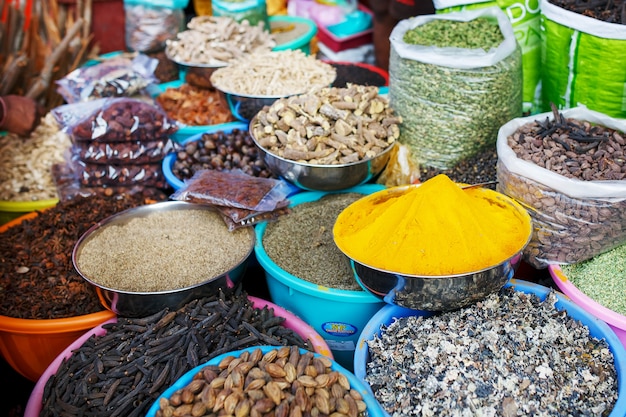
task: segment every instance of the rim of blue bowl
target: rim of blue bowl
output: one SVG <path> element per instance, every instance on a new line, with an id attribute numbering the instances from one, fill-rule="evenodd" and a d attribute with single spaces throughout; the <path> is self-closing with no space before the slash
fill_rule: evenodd
<path id="1" fill-rule="evenodd" d="M 260 345 L 229 352 L 219 355 L 200 365 L 188 371 L 162 393 L 153 403 L 147 412 L 146 417 L 154 417 L 160 408 L 159 401 L 163 398 L 169 398 L 174 392 L 187 386 L 192 380 L 195 375 L 208 365 L 218 365 L 226 356 L 232 356 L 239 357 L 244 351 L 252 352 L 258 348 L 264 353 L 275 349 L 279 349 L 283 346 L 266 346 Z M 351 388 L 355 389 L 362 395 L 363 399 L 367 406 L 367 412 L 370 417 L 380 417 L 384 416 L 382 408 L 372 395 L 370 390 L 365 383 L 343 367 L 334 360 L 327 357 L 332 362 L 331 369 L 339 372 L 345 375 L 350 383 Z M 316 357 L 324 356 L 316 352 L 311 352 Z M 300 348 L 301 353 L 310 352 L 306 349 Z"/>
<path id="2" fill-rule="evenodd" d="M 590 335 L 599 339 L 605 339 L 614 357 L 614 364 L 618 380 L 617 401 L 608 417 L 623 417 L 626 413 L 626 349 L 617 336 L 607 323 L 587 312 L 572 301 L 565 295 L 557 291 L 556 293 L 557 301 L 554 306 L 560 310 L 565 310 L 570 317 L 580 322 L 589 328 Z M 371 339 L 374 334 L 380 334 L 380 325 L 387 322 L 391 319 L 419 315 L 427 317 L 437 313 L 410 309 L 388 304 L 375 313 L 365 326 L 359 337 L 355 351 L 353 368 L 355 376 L 364 383 L 373 396 L 371 388 L 365 380 L 366 370 L 366 365 L 369 355 L 367 341 Z M 527 281 L 515 279 L 511 279 L 503 287 L 511 287 L 524 293 L 537 295 L 541 300 L 545 300 L 551 289 L 547 287 Z M 389 413 L 383 409 L 383 416 L 390 417 Z"/>
<path id="3" fill-rule="evenodd" d="M 230 133 L 235 129 L 239 129 L 247 131 L 248 127 L 246 123 L 238 121 L 208 126 L 205 126 L 202 131 L 195 134 L 183 140 L 180 144 L 183 146 L 191 142 L 196 141 L 201 139 L 202 135 L 206 133 L 211 134 L 221 131 L 226 133 Z M 178 190 L 185 186 L 184 181 L 176 176 L 173 172 L 173 167 L 177 157 L 177 152 L 171 152 L 165 156 L 162 162 L 162 168 L 163 174 L 167 182 L 174 190 Z"/>
<path id="4" fill-rule="evenodd" d="M 266 272 L 282 283 L 296 290 L 306 294 L 335 301 L 358 303 L 380 303 L 381 299 L 366 291 L 362 290 L 346 290 L 326 287 L 309 282 L 298 277 L 286 271 L 278 266 L 268 255 L 263 246 L 263 236 L 267 226 L 268 222 L 264 221 L 255 226 L 255 231 L 256 237 L 254 251 L 257 260 Z M 335 191 L 304 191 L 290 197 L 290 208 L 303 203 L 316 201 L 326 195 L 331 194 L 351 193 L 353 192 L 367 195 L 386 188 L 382 185 L 370 183 L 360 185 L 343 190 Z"/>

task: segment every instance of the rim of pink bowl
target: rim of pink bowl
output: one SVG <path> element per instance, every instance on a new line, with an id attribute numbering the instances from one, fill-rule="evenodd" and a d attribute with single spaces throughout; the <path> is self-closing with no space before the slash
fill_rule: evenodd
<path id="1" fill-rule="evenodd" d="M 106 321 L 90 330 L 78 338 L 55 358 L 43 373 L 36 383 L 26 405 L 24 417 L 35 417 L 39 416 L 42 406 L 43 392 L 47 381 L 57 370 L 61 365 L 63 361 L 71 356 L 74 350 L 80 347 L 93 335 L 102 336 L 107 332 L 102 326 L 117 321 L 116 317 Z M 253 296 L 247 296 L 252 302 L 254 307 L 261 309 L 266 306 L 273 309 L 275 315 L 286 318 L 284 326 L 289 329 L 293 330 L 306 340 L 308 338 L 312 345 L 314 351 L 333 359 L 333 356 L 329 347 L 325 340 L 309 325 L 297 316 L 285 309 L 269 301 Z"/>
<path id="2" fill-rule="evenodd" d="M 548 268 L 554 282 L 565 295 L 581 306 L 586 305 L 591 309 L 590 313 L 611 325 L 620 329 L 626 332 L 626 316 L 620 314 L 608 308 L 597 302 L 585 294 L 570 281 L 568 279 L 560 266 L 552 263 Z"/>

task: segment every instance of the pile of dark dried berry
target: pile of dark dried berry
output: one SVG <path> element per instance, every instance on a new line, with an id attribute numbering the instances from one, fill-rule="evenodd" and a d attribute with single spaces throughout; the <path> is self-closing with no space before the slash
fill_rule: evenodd
<path id="1" fill-rule="evenodd" d="M 470 158 L 458 162 L 454 167 L 444 170 L 425 166 L 420 168 L 420 179 L 422 182 L 439 174 L 445 174 L 454 181 L 471 184 L 493 181 L 497 179 L 496 169 L 497 161 L 497 152 L 494 146 Z M 495 185 L 490 185 L 486 187 L 495 189 Z"/>
<path id="2" fill-rule="evenodd" d="M 362 65 L 346 63 L 330 63 L 336 70 L 336 78 L 332 85 L 334 87 L 344 88 L 348 83 L 371 86 L 385 86 L 387 81 L 384 76 L 374 70 Z"/>

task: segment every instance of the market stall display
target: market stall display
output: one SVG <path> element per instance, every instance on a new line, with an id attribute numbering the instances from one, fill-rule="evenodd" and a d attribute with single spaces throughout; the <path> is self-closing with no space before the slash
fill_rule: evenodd
<path id="1" fill-rule="evenodd" d="M 77 274 L 72 265 L 71 254 L 74 244 L 89 227 L 111 214 L 159 199 L 165 199 L 164 195 L 138 193 L 133 195 L 123 195 L 113 199 L 102 196 L 81 197 L 70 201 L 63 201 L 43 211 L 25 215 L 6 224 L 0 230 L 3 259 L 0 263 L 0 331 L 2 355 L 16 371 L 33 381 L 39 377 L 49 363 L 73 340 L 88 329 L 112 317 L 113 313 L 104 310 L 94 290 Z"/>
<path id="2" fill-rule="evenodd" d="M 349 372 L 329 358 L 294 347 L 258 346 L 223 354 L 191 370 L 177 381 L 160 396 L 147 413 L 148 417 L 163 417 L 170 414 L 183 414 L 187 409 L 190 413 L 203 411 L 224 412 L 231 415 L 253 413 L 273 412 L 277 415 L 301 415 L 321 413 L 328 415 L 335 414 L 376 417 L 381 415 L 380 407 L 364 385 Z M 226 396 L 224 403 L 203 399 L 208 398 L 218 398 Z M 227 381 L 220 387 L 215 381 L 221 376 Z M 184 401 L 191 396 L 192 402 Z"/>
<path id="3" fill-rule="evenodd" d="M 0 87 L 30 76 L 25 94 L 43 94 L 47 84 L 64 87 L 69 101 L 86 100 L 77 107 L 57 106 L 42 123 L 44 144 L 19 137 L 21 158 L 14 158 L 12 136 L 0 137 L 3 158 L 27 161 L 11 179 L 12 195 L 41 201 L 7 201 L 7 212 L 18 202 L 33 211 L 49 200 L 53 206 L 0 227 L 0 353 L 12 369 L 36 383 L 24 417 L 55 415 L 166 416 L 199 409 L 202 392 L 234 415 L 273 408 L 276 416 L 291 413 L 382 417 L 411 410 L 443 416 L 463 401 L 488 415 L 569 414 L 621 417 L 626 413 L 624 313 L 619 306 L 581 293 L 585 283 L 593 286 L 591 271 L 576 283 L 574 271 L 580 258 L 610 256 L 621 246 L 624 127 L 619 119 L 582 108 L 558 112 L 563 103 L 550 103 L 552 112 L 519 121 L 532 98 L 528 86 L 536 82 L 525 55 L 537 44 L 519 34 L 533 31 L 539 9 L 489 1 L 448 7 L 445 13 L 407 20 L 403 39 L 394 46 L 390 73 L 360 62 L 321 61 L 309 54 L 330 38 L 332 50 L 369 37 L 371 30 L 351 35 L 370 14 L 362 7 L 335 26 L 317 27 L 310 19 L 271 15 L 262 26 L 224 16 L 197 16 L 180 28 L 181 1 L 149 23 L 165 3 L 128 0 L 126 12 L 134 51 L 100 55 L 82 66 L 81 54 L 65 59 L 78 45 L 85 54 L 88 20 L 65 25 L 66 38 L 45 43 L 51 22 L 39 33 L 24 20 L 24 37 L 34 49 L 47 50 L 39 78 L 20 56 L 11 57 L 6 41 L 0 48 L 9 57 Z M 220 379 L 202 382 L 219 355 L 224 378 L 241 358 L 262 350 L 278 362 L 266 364 L 281 380 L 266 379 L 248 400 L 211 389 Z M 556 1 L 543 9 L 545 38 L 562 45 L 575 37 L 548 18 Z M 444 372 L 433 365 L 418 377 L 421 365 L 436 355 L 438 365 L 453 360 L 460 350 L 464 366 Z M 1 7 L 10 36 L 21 26 L 12 13 L 23 5 L 11 2 Z M 539 280 L 570 295 L 582 310 L 551 290 L 516 280 L 517 276 Z M 617 29 L 596 46 L 600 58 L 621 42 Z M 151 74 L 149 87 L 125 64 L 142 61 Z M 412 353 L 410 371 L 382 361 Z M 621 1 L 606 4 L 602 13 L 615 12 L 614 20 L 625 17 Z M 155 54 L 171 82 L 156 84 Z M 431 189 L 427 199 L 405 200 L 410 191 Z M 54 17 L 54 3 L 38 4 L 36 13 Z M 90 279 L 116 269 L 112 283 Z M 612 267 L 603 262 L 596 274 L 608 280 Z M 490 204 L 467 204 L 467 196 L 483 196 Z M 550 233 L 562 223 L 567 235 L 561 241 Z M 78 3 L 77 10 L 89 19 L 91 3 Z M 608 78 L 616 73 L 605 60 L 598 65 Z M 68 63 L 80 68 L 58 83 Z M 594 36 L 579 33 L 580 52 Z M 226 382 L 231 389 L 243 375 L 230 373 Z M 562 375 L 563 362 L 574 363 L 577 370 Z M 65 155 L 50 168 L 37 162 Z M 555 387 L 570 387 L 572 395 L 561 398 Z M 237 261 L 219 263 L 236 247 Z M 114 221 L 138 212 L 148 213 L 139 219 Z M 112 226 L 118 234 L 106 242 L 101 239 Z M 141 92 L 140 98 L 100 99 Z M 60 90 L 48 94 L 42 102 L 53 103 Z M 261 299 L 247 295 L 248 285 L 261 293 Z M 86 266 L 99 270 L 81 278 Z M 462 326 L 446 340 L 446 329 Z M 326 377 L 342 382 L 323 387 Z M 296 396 L 298 384 L 312 384 Z M 398 347 L 410 332 L 410 345 Z M 588 78 L 568 77 L 573 85 Z M 514 14 L 523 9 L 529 21 Z M 421 155 L 431 146 L 437 154 Z M 448 210 L 436 205 L 446 199 Z"/>
<path id="4" fill-rule="evenodd" d="M 526 210 L 512 199 L 495 191 L 479 187 L 467 187 L 454 183 L 446 175 L 439 175 L 421 184 L 388 188 L 355 201 L 339 214 L 333 228 L 334 241 L 340 250 L 354 262 L 357 279 L 365 289 L 388 303 L 419 310 L 440 311 L 454 310 L 477 302 L 501 288 L 513 275 L 532 232 L 531 220 Z"/>
<path id="5" fill-rule="evenodd" d="M 250 133 L 263 156 L 264 162 L 272 172 L 303 189 L 325 191 L 341 190 L 367 182 L 380 173 L 388 162 L 390 152 L 400 133 L 401 117 L 395 114 L 386 97 L 379 95 L 377 87 L 356 85 L 344 88 L 328 87 L 313 92 L 282 98 L 260 111 L 250 123 Z"/>
<path id="6" fill-rule="evenodd" d="M 498 190 L 516 200 L 526 207 L 533 220 L 534 228 L 531 240 L 524 251 L 524 259 L 536 268 L 545 268 L 551 264 L 581 262 L 626 242 L 625 223 L 626 171 L 623 147 L 626 124 L 623 119 L 616 119 L 580 106 L 560 112 L 554 107 L 552 112 L 511 120 L 500 128 L 497 141 L 498 161 Z"/>
<path id="7" fill-rule="evenodd" d="M 333 242 L 331 233 L 332 225 L 339 212 L 353 201 L 383 188 L 379 185 L 367 184 L 336 192 L 306 191 L 290 197 L 291 212 L 274 222 L 264 222 L 256 226 L 255 256 L 263 269 L 272 301 L 300 316 L 316 330 L 329 344 L 337 361 L 345 367 L 351 369 L 356 340 L 361 330 L 374 312 L 382 307 L 383 302 L 358 286 L 348 259 L 339 251 Z"/>
<path id="8" fill-rule="evenodd" d="M 96 328 L 88 334 L 80 338 L 57 358 L 38 382 L 29 401 L 27 417 L 54 415 L 56 409 L 69 405 L 74 411 L 109 415 L 143 416 L 157 397 L 188 371 L 225 352 L 257 345 L 296 346 L 324 355 L 328 353 L 328 348 L 314 331 L 294 316 L 279 309 L 275 311 L 272 304 L 264 300 L 248 296 L 238 288 L 233 292 L 216 294 L 193 301 L 178 310 L 163 310 L 152 316 L 132 319 L 120 317 Z M 85 376 L 97 377 L 100 383 L 88 385 L 87 397 L 70 395 L 75 388 L 85 383 Z M 75 367 L 81 368 L 82 372 L 74 372 Z M 114 355 L 115 359 L 101 360 Z M 92 401 L 89 396 L 101 399 Z M 101 396 L 106 391 L 108 396 Z"/>
<path id="9" fill-rule="evenodd" d="M 581 413 L 618 417 L 626 413 L 626 385 L 623 380 L 626 369 L 626 351 L 612 330 L 603 322 L 590 315 L 561 294 L 543 286 L 514 279 L 501 291 L 488 297 L 485 301 L 451 312 L 435 314 L 388 305 L 373 316 L 361 335 L 355 357 L 355 375 L 368 385 L 388 416 L 402 408 L 402 413 L 432 413 L 473 411 L 496 415 L 527 415 L 539 412 L 554 416 Z M 568 395 L 574 391 L 581 395 Z"/>
<path id="10" fill-rule="evenodd" d="M 99 299 L 107 309 L 126 317 L 145 317 L 165 308 L 176 309 L 193 300 L 239 284 L 254 246 L 254 234 L 249 228 L 230 233 L 217 212 L 204 205 L 167 201 L 130 209 L 102 220 L 85 232 L 77 241 L 72 254 L 72 261 L 77 272 L 95 288 Z"/>

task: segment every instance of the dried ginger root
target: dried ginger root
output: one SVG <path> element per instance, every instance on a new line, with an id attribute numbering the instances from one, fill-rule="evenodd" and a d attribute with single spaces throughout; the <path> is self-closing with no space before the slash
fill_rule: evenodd
<path id="1" fill-rule="evenodd" d="M 386 97 L 378 95 L 378 88 L 371 86 L 349 85 L 344 88 L 328 87 L 304 94 L 279 99 L 259 112 L 252 122 L 252 134 L 259 145 L 271 153 L 284 158 L 308 164 L 325 165 L 347 164 L 373 158 L 391 147 L 399 136 L 399 126 L 402 121 L 401 116 L 395 115 Z"/>

